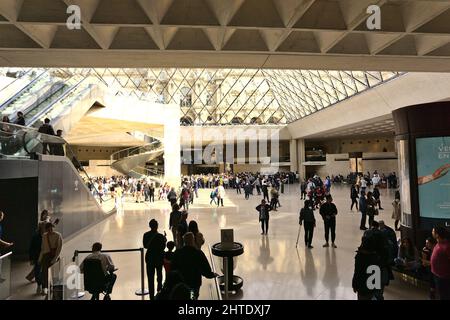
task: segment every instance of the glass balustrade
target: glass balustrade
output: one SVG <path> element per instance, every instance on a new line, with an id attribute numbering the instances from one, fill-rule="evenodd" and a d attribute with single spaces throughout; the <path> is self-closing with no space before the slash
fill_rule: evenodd
<path id="1" fill-rule="evenodd" d="M 10 252 L 0 256 L 0 300 L 4 300 L 9 298 L 11 295 L 11 262 L 12 252 Z"/>

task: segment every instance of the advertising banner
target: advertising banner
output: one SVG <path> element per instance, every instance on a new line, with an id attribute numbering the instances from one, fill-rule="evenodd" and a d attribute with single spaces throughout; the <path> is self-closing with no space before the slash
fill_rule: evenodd
<path id="1" fill-rule="evenodd" d="M 437 223 L 441 220 L 448 223 L 450 219 L 450 137 L 433 137 L 431 138 L 420 138 L 416 139 L 416 148 L 417 170 L 419 198 L 419 204 L 421 221 L 427 223 L 433 222 L 428 219 L 432 219 Z"/>

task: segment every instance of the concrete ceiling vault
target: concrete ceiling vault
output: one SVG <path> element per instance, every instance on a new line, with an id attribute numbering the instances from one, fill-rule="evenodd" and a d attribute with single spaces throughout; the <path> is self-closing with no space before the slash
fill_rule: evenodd
<path id="1" fill-rule="evenodd" d="M 0 66 L 93 67 L 226 67 L 369 70 L 415 71 L 450 71 L 450 0 L 444 0 L 88 0 L 0 0 Z M 81 10 L 82 30 L 70 30 L 65 26 L 69 16 L 66 12 L 68 5 L 78 5 Z M 381 30 L 367 30 L 368 6 L 373 4 L 381 6 Z"/>

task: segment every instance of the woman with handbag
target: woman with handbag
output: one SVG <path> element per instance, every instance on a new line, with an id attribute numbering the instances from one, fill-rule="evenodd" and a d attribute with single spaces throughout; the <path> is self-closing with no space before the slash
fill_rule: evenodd
<path id="1" fill-rule="evenodd" d="M 39 260 L 41 267 L 42 293 L 43 295 L 47 295 L 48 291 L 48 270 L 58 259 L 62 249 L 62 235 L 54 230 L 55 225 L 50 222 L 45 225 L 45 232 L 42 237 L 42 244 L 40 256 Z"/>

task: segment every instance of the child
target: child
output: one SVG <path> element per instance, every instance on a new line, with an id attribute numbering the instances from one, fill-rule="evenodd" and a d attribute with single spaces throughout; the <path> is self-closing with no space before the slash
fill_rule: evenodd
<path id="1" fill-rule="evenodd" d="M 167 274 L 170 272 L 171 268 L 171 264 L 173 257 L 174 253 L 173 251 L 175 247 L 175 243 L 173 241 L 169 241 L 168 243 L 167 241 L 167 247 L 168 251 L 164 252 L 164 256 L 163 260 L 165 272 Z"/>

